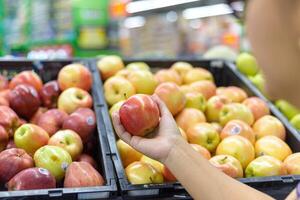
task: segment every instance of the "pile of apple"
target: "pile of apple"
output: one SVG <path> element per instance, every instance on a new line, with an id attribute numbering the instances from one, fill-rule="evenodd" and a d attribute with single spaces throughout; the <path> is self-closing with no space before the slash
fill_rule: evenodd
<path id="1" fill-rule="evenodd" d="M 247 76 L 252 83 L 265 95 L 266 95 L 265 90 L 265 80 L 263 75 L 261 71 L 260 70 L 255 57 L 249 53 L 243 52 L 238 56 L 236 61 L 237 69 L 246 76 Z M 284 115 L 296 129 L 300 131 L 300 109 L 296 107 L 287 101 L 283 99 L 279 99 L 274 102 L 276 106 Z"/>
<path id="2" fill-rule="evenodd" d="M 286 133 L 285 127 L 276 117 L 272 116 L 266 103 L 257 97 L 249 97 L 243 89 L 234 86 L 224 87 L 216 87 L 213 76 L 208 70 L 199 67 L 195 68 L 187 62 L 177 62 L 168 69 L 162 69 L 153 74 L 147 64 L 142 62 L 131 63 L 125 67 L 121 58 L 114 56 L 107 56 L 98 61 L 97 65 L 101 73 L 102 79 L 105 80 L 104 87 L 105 98 L 110 107 L 110 113 L 118 111 L 120 115 L 120 119 L 126 131 L 134 135 L 145 136 L 159 124 L 159 111 L 149 96 L 155 94 L 160 97 L 174 117 L 182 135 L 187 142 L 214 166 L 230 176 L 236 178 L 248 177 L 271 176 L 290 174 L 300 174 L 300 153 L 292 154 L 290 147 L 285 143 Z M 119 139 L 117 145 L 128 180 L 133 184 L 161 183 L 165 181 L 176 181 L 176 179 L 164 165 L 157 161 L 143 155 Z"/>
<path id="3" fill-rule="evenodd" d="M 71 64 L 62 68 L 58 75 L 58 79 L 43 84 L 41 79 L 34 71 L 24 71 L 19 73 L 9 81 L 6 77 L 0 75 L 0 182 L 2 186 L 6 186 L 8 190 L 19 190 L 42 189 L 61 187 L 80 187 L 99 186 L 104 184 L 104 180 L 97 170 L 97 166 L 95 161 L 90 154 L 93 150 L 93 136 L 96 126 L 95 112 L 91 109 L 93 100 L 89 92 L 92 85 L 92 75 L 86 67 L 80 64 Z"/>

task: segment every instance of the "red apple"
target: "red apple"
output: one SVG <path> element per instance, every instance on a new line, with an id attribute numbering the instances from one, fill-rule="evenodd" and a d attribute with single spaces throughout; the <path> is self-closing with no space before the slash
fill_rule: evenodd
<path id="1" fill-rule="evenodd" d="M 177 125 L 181 128 L 182 128 L 186 133 L 189 128 L 198 123 L 205 122 L 206 122 L 206 120 L 205 116 L 202 111 L 199 110 L 194 108 L 185 108 L 175 117 Z"/>
<path id="2" fill-rule="evenodd" d="M 11 179 L 8 181 L 7 186 L 9 191 L 20 190 L 27 190 L 42 189 L 46 189 L 55 188 L 56 186 L 56 181 L 55 179 L 50 173 L 47 169 L 41 168 L 29 168 L 23 170 L 17 174 Z"/>
<path id="3" fill-rule="evenodd" d="M 186 99 L 184 94 L 176 84 L 171 82 L 168 82 L 160 84 L 157 88 L 156 88 L 154 93 L 159 96 L 161 100 L 165 103 L 169 110 L 172 114 L 174 116 L 180 112 L 184 107 L 185 105 Z"/>
<path id="4" fill-rule="evenodd" d="M 94 132 L 96 128 L 96 117 L 94 111 L 88 108 L 80 108 L 73 112 L 72 114 L 65 118 L 62 125 L 63 129 L 69 129 L 75 131 L 81 138 L 84 144 Z"/>
<path id="5" fill-rule="evenodd" d="M 273 135 L 278 137 L 283 140 L 285 140 L 286 135 L 286 131 L 284 126 L 280 120 L 279 121 L 276 117 L 269 115 L 267 115 L 262 117 L 254 123 L 253 128 L 254 131 L 256 135 L 256 139 L 259 139 L 265 136 L 269 135 Z"/>
<path id="6" fill-rule="evenodd" d="M 90 71 L 83 65 L 79 63 L 74 63 L 65 66 L 61 69 L 58 75 L 58 83 L 61 90 L 63 91 L 69 88 L 76 87 L 88 91 L 91 89 L 92 83 L 92 76 Z"/>
<path id="7" fill-rule="evenodd" d="M 244 106 L 245 105 L 252 111 L 255 121 L 264 116 L 270 114 L 270 111 L 266 102 L 261 99 L 257 97 L 250 97 L 243 101 Z"/>
<path id="8" fill-rule="evenodd" d="M 4 127 L 7 132 L 8 132 L 9 136 L 13 136 L 13 135 L 15 131 L 19 126 L 19 119 L 16 113 L 10 108 L 6 106 L 0 106 L 0 125 Z"/>
<path id="9" fill-rule="evenodd" d="M 8 89 L 9 84 L 8 80 L 5 76 L 1 75 L 0 76 L 0 91 L 7 89 Z"/>
<path id="10" fill-rule="evenodd" d="M 11 179 L 14 176 L 21 171 L 25 169 L 33 167 L 34 165 L 33 159 L 22 149 L 14 148 L 10 149 L 8 149 L 1 152 L 0 155 L 0 181 L 1 183 L 5 183 Z"/>
<path id="11" fill-rule="evenodd" d="M 40 116 L 37 122 L 37 125 L 44 129 L 49 135 L 50 136 L 51 136 L 64 126 L 63 125 L 63 124 L 65 120 L 69 116 L 64 111 L 56 109 L 51 109 L 46 112 L 40 115 Z"/>
<path id="12" fill-rule="evenodd" d="M 26 119 L 30 119 L 35 113 L 38 109 L 41 103 L 40 100 L 39 96 L 35 88 L 29 85 L 25 85 L 21 84 L 22 85 L 18 85 L 10 92 L 9 97 L 10 107 L 20 116 L 25 118 Z"/>
<path id="13" fill-rule="evenodd" d="M 144 136 L 154 130 L 158 124 L 159 122 L 159 109 L 156 103 L 152 100 L 150 96 L 141 94 L 138 94 L 131 97 L 127 100 L 124 102 L 119 111 L 120 116 L 120 120 L 126 131 L 133 135 L 140 136 Z"/>
<path id="14" fill-rule="evenodd" d="M 48 109 L 44 107 L 39 107 L 37 111 L 35 113 L 30 120 L 30 123 L 35 124 L 37 124 L 39 119 L 42 114 L 48 111 Z"/>
<path id="15" fill-rule="evenodd" d="M 9 106 L 9 101 L 3 97 L 0 97 L 0 105 L 7 106 Z"/>
<path id="16" fill-rule="evenodd" d="M 77 161 L 80 162 L 86 162 L 90 164 L 96 169 L 97 169 L 97 164 L 95 160 L 94 161 L 93 157 L 87 154 L 82 154 L 78 157 Z"/>
<path id="17" fill-rule="evenodd" d="M 220 135 L 221 139 L 234 135 L 239 135 L 244 137 L 247 139 L 254 145 L 255 141 L 255 134 L 251 127 L 246 123 L 240 120 L 232 120 L 228 122 L 222 130 L 221 134 Z"/>
<path id="18" fill-rule="evenodd" d="M 174 182 L 178 180 L 176 178 L 169 169 L 164 165 L 163 168 L 162 173 L 165 181 L 170 182 Z"/>
<path id="19" fill-rule="evenodd" d="M 155 75 L 155 79 L 156 79 L 158 83 L 171 82 L 172 82 L 178 85 L 181 85 L 182 81 L 181 77 L 180 76 L 175 70 L 169 69 L 162 69 L 158 71 L 157 72 Z"/>
<path id="20" fill-rule="evenodd" d="M 17 148 L 15 144 L 13 139 L 10 139 L 7 144 L 6 149 Z"/>
<path id="21" fill-rule="evenodd" d="M 213 82 L 206 80 L 202 80 L 204 81 L 198 81 L 191 84 L 190 86 L 192 89 L 192 91 L 201 93 L 202 94 L 203 94 L 207 101 L 210 97 L 211 97 L 215 95 L 216 93 L 216 86 Z"/>
<path id="22" fill-rule="evenodd" d="M 70 114 L 79 108 L 91 108 L 93 103 L 93 100 L 90 94 L 84 90 L 74 87 L 73 88 L 69 88 L 62 92 L 58 100 L 58 109 L 62 110 L 69 114 Z"/>
<path id="23" fill-rule="evenodd" d="M 36 150 L 45 145 L 47 145 L 49 139 L 49 135 L 48 134 L 45 130 L 38 126 L 33 124 L 25 124 L 21 126 L 15 131 L 14 137 L 14 141 L 16 146 L 25 150 L 29 155 L 33 155 L 34 154 Z"/>
<path id="24" fill-rule="evenodd" d="M 57 81 L 55 80 L 53 81 L 51 81 L 45 84 L 40 92 L 40 94 L 43 106 L 44 106 L 50 109 L 53 108 L 57 107 L 57 101 L 59 96 L 61 92 Z"/>
<path id="25" fill-rule="evenodd" d="M 9 86 L 10 89 L 14 89 L 17 86 L 23 84 L 29 85 L 35 88 L 36 91 L 38 92 L 42 89 L 43 85 L 43 84 L 39 76 L 33 71 L 22 71 L 22 72 L 18 74 L 10 81 Z"/>
<path id="26" fill-rule="evenodd" d="M 0 152 L 5 149 L 8 143 L 9 139 L 9 135 L 3 126 L 0 125 Z"/>
<path id="27" fill-rule="evenodd" d="M 67 169 L 64 181 L 64 187 L 68 188 L 75 187 L 87 187 L 100 186 L 104 185 L 104 180 L 100 173 L 92 167 L 93 166 L 86 162 L 72 162 Z"/>
<path id="28" fill-rule="evenodd" d="M 5 90 L 1 90 L 0 93 L 0 97 L 6 99 L 9 103 L 9 94 L 11 90 L 9 89 L 3 89 Z"/>

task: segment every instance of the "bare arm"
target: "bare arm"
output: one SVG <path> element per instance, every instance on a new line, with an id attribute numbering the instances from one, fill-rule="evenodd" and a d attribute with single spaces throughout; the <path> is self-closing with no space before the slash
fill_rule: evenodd
<path id="1" fill-rule="evenodd" d="M 142 153 L 161 162 L 166 165 L 187 190 L 194 199 L 218 200 L 223 199 L 246 199 L 252 200 L 254 199 L 267 200 L 272 198 L 264 194 L 229 177 L 210 165 L 208 161 L 202 157 L 187 144 L 181 137 L 174 119 L 163 102 L 157 97 L 153 97 L 159 106 L 161 114 L 161 120 L 158 130 L 152 138 L 144 138 L 133 136 L 126 132 L 120 122 L 118 113 L 113 113 L 113 121 L 115 129 L 120 138 Z"/>
<path id="2" fill-rule="evenodd" d="M 300 2 L 296 0 L 290 0 L 286 1 L 278 0 L 250 0 L 247 12 L 247 31 L 253 50 L 253 52 L 257 59 L 259 64 L 262 68 L 267 81 L 267 91 L 271 97 L 278 99 L 282 98 L 286 99 L 300 108 L 300 91 L 299 87 L 300 83 L 299 73 L 300 67 Z"/>

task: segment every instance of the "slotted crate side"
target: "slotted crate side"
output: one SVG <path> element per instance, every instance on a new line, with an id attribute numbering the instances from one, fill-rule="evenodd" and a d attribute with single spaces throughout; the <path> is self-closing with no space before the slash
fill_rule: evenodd
<path id="1" fill-rule="evenodd" d="M 108 106 L 105 100 L 103 90 L 103 84 L 101 80 L 98 89 L 99 100 L 99 105 L 101 105 L 103 117 L 105 122 L 107 136 L 116 172 L 118 177 L 121 190 L 124 198 L 133 199 L 137 197 L 150 198 L 161 196 L 176 197 L 181 195 L 184 198 L 189 198 L 183 187 L 178 183 L 153 184 L 145 185 L 133 185 L 128 182 L 116 145 L 116 137 L 112 126 L 110 116 L 109 118 Z M 193 60 L 183 60 L 190 63 L 195 67 L 202 67 L 209 70 L 213 75 L 217 86 L 238 86 L 245 90 L 249 96 L 256 96 L 261 97 L 261 96 L 255 87 L 245 80 L 224 61 L 220 60 L 201 60 L 197 61 Z M 291 176 L 286 176 L 265 177 L 257 178 L 246 178 L 240 179 L 240 181 L 253 187 L 274 197 L 274 198 L 281 199 L 287 195 L 296 185 L 300 180 L 300 176 Z M 287 131 L 287 136 L 286 141 L 294 152 L 300 151 L 300 136 L 294 132 L 294 130 L 283 121 Z M 161 61 L 155 60 L 125 60 L 125 64 L 138 61 L 146 62 L 155 71 L 160 68 L 168 68 L 178 60 L 165 60 Z M 278 118 L 278 113 L 273 104 L 264 98 L 261 98 L 266 101 L 272 114 Z M 96 68 L 96 61 L 94 61 L 90 63 Z M 281 187 L 281 191 L 277 189 Z"/>
<path id="2" fill-rule="evenodd" d="M 108 198 L 113 199 L 117 197 L 117 187 L 113 164 L 110 155 L 106 152 L 109 152 L 108 142 L 103 137 L 103 135 L 107 135 L 103 132 L 103 121 L 102 114 L 99 114 L 100 110 L 97 106 L 96 86 L 94 83 L 91 92 L 94 101 L 94 105 L 93 107 L 96 115 L 97 125 L 97 129 L 95 133 L 95 143 L 97 148 L 94 152 L 94 157 L 106 182 L 104 186 L 96 187 L 68 188 L 61 188 L 37 190 L 19 191 L 14 191 L 10 192 L 6 191 L 0 191 L 0 198 L 2 199 L 42 199 L 47 199 L 51 198 L 56 199 L 106 199 Z M 17 61 L 0 61 L 0 73 L 4 71 L 8 71 L 8 74 L 14 75 L 19 72 L 25 70 L 33 70 L 38 73 L 44 82 L 56 79 L 59 71 L 64 66 L 78 61 L 88 67 L 87 61 L 83 60 L 72 60 L 50 61 L 37 61 L 19 60 Z M 89 69 L 93 75 L 93 71 L 90 67 Z"/>

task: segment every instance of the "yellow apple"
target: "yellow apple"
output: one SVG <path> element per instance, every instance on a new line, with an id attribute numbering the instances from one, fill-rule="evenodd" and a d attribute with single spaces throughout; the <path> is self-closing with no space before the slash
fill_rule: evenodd
<path id="1" fill-rule="evenodd" d="M 142 162 L 148 163 L 149 164 L 155 168 L 157 172 L 162 173 L 163 171 L 163 169 L 164 165 L 158 161 L 155 160 L 148 157 L 144 155 L 143 155 L 140 160 Z"/>
<path id="2" fill-rule="evenodd" d="M 181 77 L 182 78 L 184 78 L 185 74 L 192 69 L 193 69 L 193 66 L 190 64 L 186 62 L 178 62 L 174 63 L 171 67 L 171 69 L 175 70 Z"/>
<path id="3" fill-rule="evenodd" d="M 143 62 L 134 62 L 129 64 L 126 66 L 126 70 L 127 69 L 131 71 L 135 71 L 139 70 L 146 71 L 150 71 L 150 69 L 149 65 Z"/>
<path id="4" fill-rule="evenodd" d="M 250 141 L 243 137 L 238 135 L 227 137 L 218 145 L 216 152 L 216 155 L 230 155 L 234 157 L 239 160 L 243 168 L 245 169 L 248 164 L 255 158 L 255 151 L 253 146 Z"/>
<path id="5" fill-rule="evenodd" d="M 128 99 L 131 96 L 135 94 L 135 89 L 133 85 L 127 80 L 121 77 L 110 77 L 104 84 L 104 93 L 106 100 L 110 106 L 120 101 Z"/>
<path id="6" fill-rule="evenodd" d="M 187 93 L 186 96 L 186 102 L 185 107 L 188 108 L 195 108 L 201 110 L 203 112 L 205 111 L 206 105 L 206 100 L 204 96 L 201 93 L 195 92 L 191 93 Z"/>
<path id="7" fill-rule="evenodd" d="M 287 171 L 288 174 L 296 175 L 300 175 L 300 153 L 296 153 L 289 155 L 284 161 L 284 166 Z"/>
<path id="8" fill-rule="evenodd" d="M 282 161 L 287 157 L 292 154 L 292 152 L 290 148 L 285 142 L 278 138 L 279 137 L 269 135 L 261 138 L 255 143 L 255 147 L 256 157 L 264 155 L 267 155 L 272 156 Z"/>
<path id="9" fill-rule="evenodd" d="M 203 68 L 194 68 L 190 70 L 185 74 L 185 75 L 183 79 L 183 83 L 185 84 L 189 84 L 198 81 L 206 80 L 213 81 L 214 79 L 211 73 L 207 70 Z"/>
<path id="10" fill-rule="evenodd" d="M 110 108 L 109 113 L 112 118 L 112 114 L 117 111 L 119 111 L 122 105 L 125 101 L 125 100 L 121 101 L 120 101 L 115 104 Z"/>
<path id="11" fill-rule="evenodd" d="M 215 95 L 216 93 L 216 85 L 211 81 L 206 80 L 202 80 L 202 81 L 193 82 L 190 86 L 192 89 L 192 91 L 198 92 L 202 94 L 206 99 L 207 100 L 211 97 Z"/>
<path id="12" fill-rule="evenodd" d="M 189 85 L 182 85 L 179 87 L 181 91 L 182 92 L 185 94 L 194 92 L 193 91 L 193 88 Z"/>
<path id="13" fill-rule="evenodd" d="M 223 106 L 219 114 L 219 120 L 221 125 L 224 126 L 230 121 L 233 120 L 240 120 L 245 122 L 249 125 L 252 125 L 254 121 L 254 117 L 250 109 L 244 105 L 239 103 L 230 103 Z"/>
<path id="14" fill-rule="evenodd" d="M 126 167 L 130 164 L 141 159 L 142 155 L 142 154 L 134 149 L 129 145 L 120 139 L 117 142 L 117 146 L 122 162 L 124 167 Z"/>
<path id="15" fill-rule="evenodd" d="M 175 117 L 177 125 L 183 129 L 186 132 L 189 128 L 198 123 L 205 122 L 206 122 L 205 115 L 200 110 L 193 108 L 185 108 Z"/>
<path id="16" fill-rule="evenodd" d="M 209 151 L 204 147 L 197 144 L 190 144 L 192 148 L 196 151 L 202 156 L 208 160 L 211 158 L 211 155 Z"/>
<path id="17" fill-rule="evenodd" d="M 184 139 L 184 140 L 188 141 L 187 136 L 185 132 L 182 128 L 178 127 L 179 130 L 181 134 Z"/>
<path id="18" fill-rule="evenodd" d="M 124 68 L 124 64 L 122 60 L 119 56 L 113 55 L 109 55 L 111 56 L 106 56 L 101 59 L 97 62 L 97 66 L 100 72 L 101 72 L 101 76 L 103 80 L 105 80 L 114 75 L 120 70 Z"/>
<path id="19" fill-rule="evenodd" d="M 214 96 L 210 98 L 209 99 L 206 104 L 206 109 L 205 113 L 208 121 L 211 122 L 219 122 L 219 114 L 224 105 L 229 103 L 230 102 L 226 97 L 220 96 Z"/>
<path id="20" fill-rule="evenodd" d="M 220 90 L 217 90 L 217 95 L 225 96 L 230 100 L 233 102 L 238 103 L 242 103 L 248 96 L 246 92 L 242 89 L 238 87 L 234 86 L 230 86 L 225 88 L 224 88 Z"/>
<path id="21" fill-rule="evenodd" d="M 155 75 L 155 78 L 159 83 L 172 82 L 178 85 L 178 86 L 182 84 L 182 80 L 180 76 L 175 70 L 169 69 L 162 69 L 158 71 L 157 71 Z"/>
<path id="22" fill-rule="evenodd" d="M 128 76 L 127 78 L 132 84 L 135 88 L 137 94 L 149 94 L 149 95 L 153 94 L 153 93 L 155 89 L 158 84 L 151 72 L 149 71 L 135 70 L 137 71 L 132 71 Z"/>
<path id="23" fill-rule="evenodd" d="M 209 160 L 211 164 L 224 173 L 231 177 L 236 178 L 242 178 L 243 176 L 243 169 L 240 162 L 235 157 L 228 155 L 216 155 Z"/>

